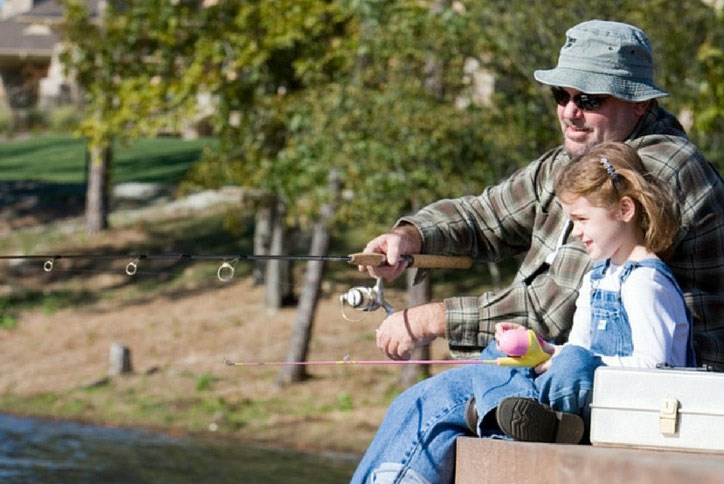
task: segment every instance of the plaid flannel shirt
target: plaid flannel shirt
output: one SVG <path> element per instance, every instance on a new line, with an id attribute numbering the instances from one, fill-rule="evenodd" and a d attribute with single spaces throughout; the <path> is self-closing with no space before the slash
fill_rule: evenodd
<path id="1" fill-rule="evenodd" d="M 564 342 L 570 329 L 579 286 L 592 264 L 581 242 L 568 237 L 570 226 L 553 191 L 556 175 L 561 167 L 571 160 L 560 145 L 497 185 L 486 188 L 481 195 L 439 201 L 424 208 L 413 216 L 401 218 L 397 223 L 415 225 L 422 236 L 423 253 L 469 255 L 479 260 L 496 261 L 506 257 L 525 254 L 516 275 L 509 287 L 497 292 L 487 292 L 478 297 L 453 297 L 445 300 L 447 336 L 451 352 L 457 357 L 471 357 L 477 355 L 493 336 L 495 323 L 514 322 L 533 328 L 548 337 Z M 711 364 L 718 370 L 724 370 L 724 183 L 719 173 L 688 139 L 677 119 L 653 102 L 652 106 L 626 141 L 637 150 L 649 170 L 670 183 L 677 195 L 682 217 L 682 225 L 673 251 L 667 262 L 675 273 L 693 317 L 694 339 L 700 363 Z"/>

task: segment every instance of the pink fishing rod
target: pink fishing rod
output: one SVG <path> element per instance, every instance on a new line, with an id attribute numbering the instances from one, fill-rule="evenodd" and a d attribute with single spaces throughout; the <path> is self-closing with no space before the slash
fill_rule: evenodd
<path id="1" fill-rule="evenodd" d="M 224 363 L 229 366 L 249 367 L 252 366 L 325 366 L 348 365 L 365 365 L 369 366 L 378 365 L 431 365 L 435 364 L 450 365 L 483 364 L 501 364 L 498 360 L 503 359 L 491 360 L 354 360 L 345 358 L 340 360 L 320 360 L 298 361 L 273 361 L 269 362 L 255 361 L 231 361 L 225 358 Z"/>
<path id="2" fill-rule="evenodd" d="M 266 362 L 256 361 L 243 361 L 235 362 L 225 359 L 224 363 L 229 366 L 249 367 L 254 366 L 315 366 L 348 365 L 431 365 L 435 364 L 446 365 L 493 364 L 500 366 L 534 367 L 548 360 L 551 355 L 543 350 L 544 341 L 532 330 L 521 328 L 506 331 L 498 343 L 499 349 L 510 356 L 484 360 L 353 360 L 346 356 L 340 360 L 281 361 Z"/>

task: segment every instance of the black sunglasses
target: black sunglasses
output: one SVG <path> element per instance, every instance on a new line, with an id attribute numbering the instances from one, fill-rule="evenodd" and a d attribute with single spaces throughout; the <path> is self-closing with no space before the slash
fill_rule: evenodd
<path id="1" fill-rule="evenodd" d="M 609 96 L 607 95 L 595 95 L 582 93 L 574 96 L 572 98 L 573 103 L 580 109 L 586 111 L 595 111 L 601 107 Z M 556 103 L 560 106 L 565 107 L 571 99 L 570 94 L 564 89 L 560 87 L 554 86 L 550 88 Z"/>

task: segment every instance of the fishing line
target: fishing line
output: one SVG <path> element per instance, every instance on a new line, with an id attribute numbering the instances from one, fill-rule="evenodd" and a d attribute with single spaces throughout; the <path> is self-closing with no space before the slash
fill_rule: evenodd
<path id="1" fill-rule="evenodd" d="M 242 367 L 263 366 L 342 366 L 346 365 L 369 366 L 394 366 L 417 365 L 451 365 L 490 364 L 501 366 L 524 366 L 520 365 L 511 364 L 502 358 L 487 360 L 466 360 L 446 359 L 424 360 L 353 360 L 346 357 L 340 360 L 318 360 L 296 361 L 232 361 L 226 358 L 224 360 L 224 364 L 228 366 Z"/>

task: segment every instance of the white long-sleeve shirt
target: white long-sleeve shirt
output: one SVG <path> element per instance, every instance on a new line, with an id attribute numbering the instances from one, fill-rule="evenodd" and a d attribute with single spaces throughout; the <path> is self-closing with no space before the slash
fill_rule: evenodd
<path id="1" fill-rule="evenodd" d="M 631 272 L 621 287 L 621 296 L 631 329 L 633 351 L 630 356 L 600 356 L 607 366 L 617 366 L 653 368 L 660 363 L 667 363 L 674 366 L 686 366 L 686 355 L 689 325 L 683 300 L 676 288 L 664 274 L 650 267 L 638 267 Z M 590 303 L 591 291 L 591 272 L 584 279 L 577 298 L 573 324 L 567 344 L 573 344 L 590 349 L 591 343 L 592 320 Z M 611 264 L 597 286 L 602 290 L 619 291 L 619 275 L 623 267 Z"/>

